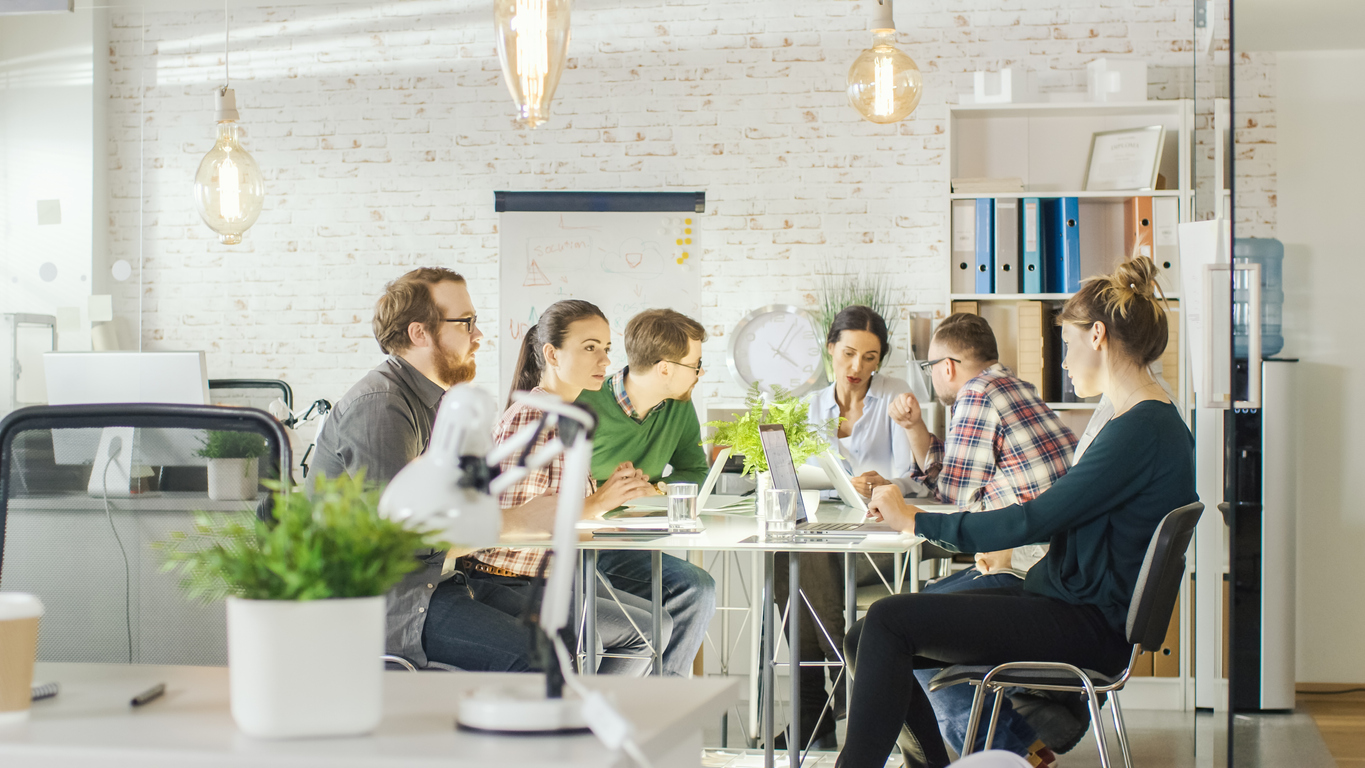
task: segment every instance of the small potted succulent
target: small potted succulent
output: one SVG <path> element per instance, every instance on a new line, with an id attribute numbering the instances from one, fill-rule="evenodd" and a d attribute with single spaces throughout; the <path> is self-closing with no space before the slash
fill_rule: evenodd
<path id="1" fill-rule="evenodd" d="M 268 452 L 266 441 L 261 435 L 252 432 L 211 430 L 207 432 L 203 441 L 203 447 L 196 451 L 196 455 L 208 459 L 207 477 L 209 498 L 216 501 L 231 500 L 248 500 L 256 498 L 259 486 L 259 458 Z"/>
<path id="2" fill-rule="evenodd" d="M 426 532 L 378 515 L 379 490 L 367 486 L 362 476 L 317 479 L 313 494 L 275 492 L 273 521 L 265 522 L 249 512 L 197 513 L 195 531 L 172 533 L 168 540 L 155 544 L 165 555 L 164 569 L 181 572 L 188 595 L 207 600 L 226 598 L 231 713 L 242 732 L 263 738 L 354 735 L 372 731 L 382 718 L 382 657 L 385 647 L 385 594 L 420 563 L 414 554 L 423 549 L 449 547 Z"/>
<path id="3" fill-rule="evenodd" d="M 771 485 L 771 478 L 759 434 L 759 425 L 774 423 L 783 424 L 794 464 L 799 467 L 812 457 L 829 450 L 830 445 L 825 436 L 835 434 L 838 426 L 838 418 L 819 424 L 812 424 L 809 417 L 809 402 L 780 387 L 773 387 L 773 395 L 766 399 L 756 382 L 750 387 L 745 400 L 746 410 L 731 421 L 712 421 L 704 425 L 716 429 L 705 444 L 731 447 L 735 455 L 742 455 L 744 459 L 742 475 L 755 475 L 759 495 Z"/>

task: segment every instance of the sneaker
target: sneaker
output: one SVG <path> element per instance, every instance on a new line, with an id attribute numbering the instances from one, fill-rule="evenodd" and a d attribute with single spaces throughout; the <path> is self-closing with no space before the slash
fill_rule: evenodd
<path id="1" fill-rule="evenodd" d="M 1056 768 L 1057 759 L 1055 753 L 1040 740 L 1037 740 L 1029 749 L 1028 762 L 1035 768 Z"/>

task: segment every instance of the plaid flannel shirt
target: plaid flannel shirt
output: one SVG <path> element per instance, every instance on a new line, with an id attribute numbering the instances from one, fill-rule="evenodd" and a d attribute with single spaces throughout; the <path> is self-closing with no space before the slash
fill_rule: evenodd
<path id="1" fill-rule="evenodd" d="M 550 550 L 542 548 L 491 548 L 477 551 L 471 556 L 486 564 L 529 577 L 544 577 L 548 571 Z M 565 459 L 562 454 L 548 464 L 533 472 L 516 485 L 500 494 L 500 506 L 504 509 L 517 507 L 543 495 L 558 493 L 564 468 Z M 501 443 L 511 438 L 524 427 L 538 422 L 546 415 L 540 409 L 521 403 L 515 403 L 504 412 L 493 432 L 494 443 Z M 538 450 L 557 437 L 557 428 L 551 427 L 543 431 L 529 448 L 531 452 Z M 517 465 L 517 457 L 513 455 L 499 465 L 504 472 Z M 597 491 L 595 481 L 589 475 L 585 496 Z M 538 386 L 532 393 L 545 393 Z"/>
<path id="2" fill-rule="evenodd" d="M 1042 400 L 1032 385 L 1017 378 L 1009 369 L 997 363 L 964 384 L 955 401 L 945 443 L 934 436 L 922 467 L 915 467 L 910 476 L 925 483 L 940 502 L 953 504 L 963 511 L 995 510 L 1033 499 L 1069 470 L 1077 438 Z M 1015 567 L 1030 566 L 1042 556 L 1030 546 L 1023 554 L 1016 550 Z"/>

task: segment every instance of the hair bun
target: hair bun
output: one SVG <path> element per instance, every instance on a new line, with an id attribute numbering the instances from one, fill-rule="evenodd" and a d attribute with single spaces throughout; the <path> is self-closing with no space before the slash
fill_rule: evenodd
<path id="1" fill-rule="evenodd" d="M 1156 281 L 1158 272 L 1153 260 L 1143 256 L 1137 256 L 1122 263 L 1117 267 L 1111 278 L 1111 286 L 1119 290 L 1140 298 L 1154 298 L 1157 290 Z"/>

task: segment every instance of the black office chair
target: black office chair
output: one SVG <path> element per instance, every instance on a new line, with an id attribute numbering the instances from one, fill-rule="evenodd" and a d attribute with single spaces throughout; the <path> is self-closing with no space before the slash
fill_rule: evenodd
<path id="1" fill-rule="evenodd" d="M 1100 711 L 1100 695 L 1114 693 L 1109 698 L 1116 732 L 1126 768 L 1132 768 L 1131 756 L 1117 693 L 1127 682 L 1134 662 L 1142 650 L 1157 652 L 1163 643 L 1186 570 L 1186 551 L 1205 505 L 1197 502 L 1168 513 L 1158 526 L 1147 549 L 1130 604 L 1126 625 L 1126 637 L 1133 645 L 1129 664 L 1117 675 L 1108 675 L 1063 663 L 1049 662 L 1011 662 L 992 667 L 960 665 L 946 668 L 931 680 L 930 692 L 965 682 L 977 687 L 964 740 L 964 757 L 972 751 L 987 689 L 997 692 L 984 746 L 989 749 L 995 734 L 1002 698 L 1001 689 L 1009 687 L 1081 693 L 1086 697 L 1103 768 L 1111 766 Z"/>
<path id="2" fill-rule="evenodd" d="M 257 407 L 263 410 L 278 396 L 292 412 L 293 406 L 293 396 L 291 387 L 285 381 L 276 379 L 208 379 L 208 387 L 211 392 L 211 399 L 217 404 L 248 407 Z M 253 391 L 268 390 L 267 394 L 263 395 L 258 392 L 252 395 L 227 394 L 221 390 L 249 390 Z"/>
<path id="3" fill-rule="evenodd" d="M 204 491 L 157 488 L 169 468 L 197 475 L 202 488 L 206 460 L 195 456 L 207 429 L 260 434 L 269 448 L 260 465 L 262 478 L 287 478 L 291 457 L 287 436 L 278 421 L 265 412 L 249 408 L 155 404 L 34 406 L 14 411 L 0 422 L 0 591 L 33 592 L 47 608 L 41 624 L 38 659 L 48 661 L 221 665 L 227 663 L 224 604 L 205 605 L 184 596 L 179 575 L 161 571 L 162 556 L 149 545 L 176 531 L 191 531 L 195 511 L 250 510 L 267 519 L 270 513 L 269 494 L 260 487 L 255 499 L 233 502 L 211 501 Z M 104 491 L 127 482 L 139 493 Z"/>

